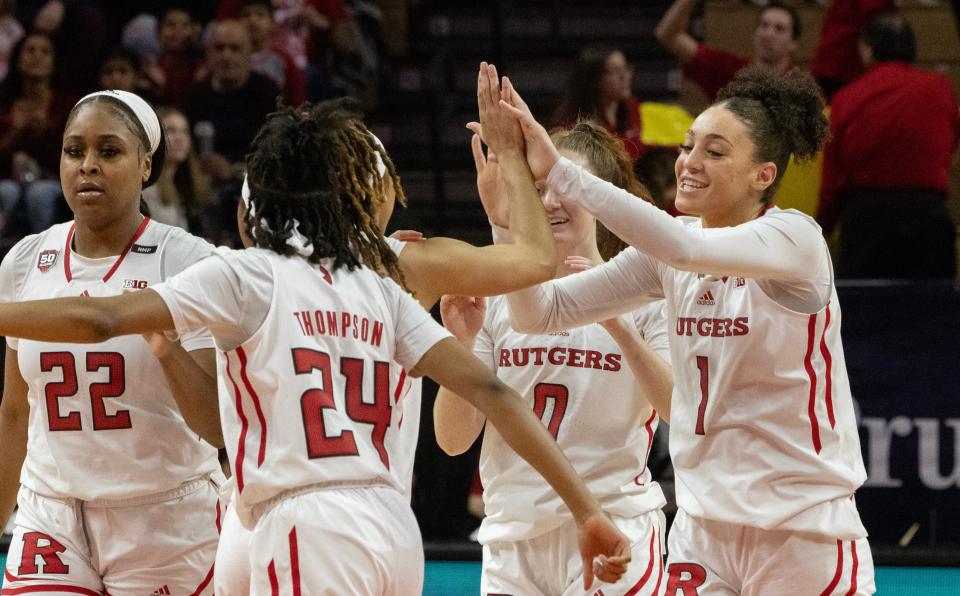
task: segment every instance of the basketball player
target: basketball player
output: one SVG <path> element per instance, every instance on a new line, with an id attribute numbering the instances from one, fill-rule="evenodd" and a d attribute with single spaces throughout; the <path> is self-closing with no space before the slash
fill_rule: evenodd
<path id="1" fill-rule="evenodd" d="M 771 206 L 771 199 L 791 154 L 800 159 L 814 157 L 828 134 L 822 99 L 812 79 L 797 71 L 778 76 L 750 68 L 722 92 L 717 103 L 702 113 L 690 128 L 676 164 L 678 209 L 695 217 L 675 220 L 560 156 L 508 83 L 501 106 L 522 119 L 531 169 L 550 191 L 585 208 L 634 247 L 592 270 L 510 295 L 511 320 L 518 330 L 540 333 L 576 327 L 630 310 L 651 297 L 666 298 L 674 383 L 670 437 L 679 511 L 670 533 L 667 595 L 720 594 L 869 594 L 875 591 L 870 550 L 853 496 L 865 477 L 840 335 L 841 317 L 828 250 L 817 224 L 804 214 Z"/>
<path id="2" fill-rule="evenodd" d="M 464 293 L 476 295 L 496 295 L 545 281 L 553 275 L 554 251 L 550 228 L 535 188 L 515 176 L 508 176 L 500 182 L 506 186 L 504 192 L 512 208 L 502 223 L 514 231 L 515 243 L 478 247 L 450 238 L 436 237 L 410 242 L 388 237 L 383 239 L 397 257 L 407 287 L 426 310 L 433 309 L 443 293 Z M 384 200 L 371 202 L 364 206 L 375 221 L 380 234 L 386 229 L 397 202 L 405 203 L 403 190 L 391 159 L 380 142 L 365 126 L 360 116 L 347 110 L 349 103 L 334 101 L 319 105 L 314 113 L 319 116 L 331 111 L 339 111 L 348 122 L 340 138 L 331 148 L 345 162 L 351 154 L 360 154 L 375 162 L 377 170 L 376 178 L 383 180 Z M 400 413 L 397 427 L 383 446 L 390 456 L 391 469 L 409 499 L 413 480 L 414 459 L 420 426 L 422 381 L 396 366 L 391 382 L 395 388 L 395 406 Z M 216 593 L 221 596 L 238 596 L 248 594 L 250 571 L 248 562 L 249 532 L 243 528 L 233 507 L 226 507 L 223 517 L 222 536 L 218 549 L 215 577 Z M 344 190 L 344 194 L 367 195 L 372 188 L 355 186 Z M 474 156 L 483 159 L 479 136 L 474 135 L 472 142 Z M 477 81 L 486 88 L 489 80 L 496 81 L 496 72 L 489 75 L 484 71 Z"/>
<path id="3" fill-rule="evenodd" d="M 193 332 L 176 344 L 156 336 L 148 343 L 140 336 L 117 337 L 88 345 L 8 337 L 0 421 L 0 518 L 7 519 L 17 501 L 19 508 L 6 567 L 3 594 L 38 592 L 61 594 L 210 594 L 219 520 L 216 484 L 223 480 L 213 444 L 223 445 L 216 405 L 215 360 L 211 335 Z M 72 110 L 65 129 L 60 167 L 62 189 L 75 219 L 22 240 L 8 252 L 0 268 L 0 300 L 6 302 L 68 296 L 110 296 L 155 285 L 213 252 L 211 245 L 179 229 L 151 221 L 139 212 L 141 189 L 154 183 L 163 168 L 164 144 L 160 124 L 152 108 L 137 95 L 121 91 L 106 91 L 84 97 Z"/>
<path id="4" fill-rule="evenodd" d="M 445 326 L 507 384 L 519 392 L 538 416 L 631 543 L 633 562 L 630 571 L 615 584 L 602 586 L 603 594 L 657 595 L 663 581 L 664 495 L 645 465 L 657 423 L 657 413 L 644 394 L 655 393 L 661 402 L 668 401 L 672 385 L 661 300 L 636 310 L 629 315 L 551 335 L 526 336 L 512 331 L 505 296 L 487 299 L 485 317 L 483 299 L 445 296 L 440 306 Z M 484 555 L 480 594 L 550 595 L 583 593 L 575 527 L 559 499 L 505 444 L 495 428 L 486 429 L 479 463 L 486 514 L 479 533 Z M 646 194 L 633 175 L 631 160 L 621 142 L 597 125 L 583 121 L 571 129 L 555 133 L 552 139 L 563 156 L 619 187 Z M 554 233 L 558 279 L 571 272 L 569 256 L 581 265 L 601 262 L 595 219 L 580 206 L 565 201 L 549 189 L 542 196 Z M 484 428 L 484 416 L 460 398 L 441 388 L 433 411 L 438 444 L 452 456 L 465 452 Z M 636 345 L 640 356 L 635 377 L 616 339 L 623 336 Z"/>
<path id="5" fill-rule="evenodd" d="M 424 564 L 418 529 L 384 447 L 397 423 L 389 371 L 398 364 L 414 375 L 424 373 L 470 399 L 563 497 L 579 526 L 585 585 L 591 584 L 594 572 L 603 581 L 616 581 L 629 563 L 629 544 L 608 520 L 540 423 L 517 397 L 430 318 L 428 313 L 391 280 L 379 277 L 374 268 L 402 279 L 394 254 L 386 247 L 364 205 L 376 193 L 343 194 L 351 184 L 370 179 L 383 191 L 373 158 L 342 163 L 331 150 L 348 120 L 335 111 L 316 117 L 303 107 L 273 114 L 257 136 L 248 163 L 249 204 L 238 204 L 238 219 L 245 244 L 255 249 L 217 254 L 166 283 L 144 291 L 111 298 L 0 305 L 0 332 L 43 339 L 54 337 L 81 342 L 117 334 L 209 328 L 217 344 L 222 422 L 238 488 L 238 515 L 253 531 L 251 543 L 251 593 L 420 594 Z M 494 118 L 485 118 L 491 146 L 499 146 L 505 168 L 533 184 L 521 154 L 522 137 L 513 120 L 494 110 Z M 484 103 L 494 106 L 498 97 L 491 95 Z"/>

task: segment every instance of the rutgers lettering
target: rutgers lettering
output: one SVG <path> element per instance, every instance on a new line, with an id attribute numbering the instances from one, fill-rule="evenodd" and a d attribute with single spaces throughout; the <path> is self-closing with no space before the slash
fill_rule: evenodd
<path id="1" fill-rule="evenodd" d="M 46 534 L 35 532 L 26 532 L 23 536 L 23 546 L 21 560 L 17 575 L 26 575 L 37 574 L 41 572 L 37 560 L 38 556 L 42 561 L 42 574 L 69 574 L 69 566 L 63 563 L 59 555 L 67 550 L 65 546 Z"/>
<path id="2" fill-rule="evenodd" d="M 749 317 L 723 318 L 709 318 L 677 317 L 676 334 L 680 336 L 690 336 L 697 335 L 703 337 L 724 337 L 745 335 L 749 333 Z"/>
<path id="3" fill-rule="evenodd" d="M 543 366 L 547 364 L 557 366 L 563 365 L 575 368 L 585 368 L 615 372 L 621 370 L 622 364 L 622 358 L 621 354 L 609 353 L 605 354 L 597 351 L 573 348 L 557 347 L 552 348 L 539 347 L 535 348 L 500 348 L 498 367 L 525 366 Z"/>
<path id="4" fill-rule="evenodd" d="M 681 596 L 700 596 L 697 588 L 703 585 L 706 580 L 706 570 L 700 565 L 692 563 L 671 563 L 668 568 L 669 579 L 666 587 L 665 596 L 678 596 L 678 591 Z"/>

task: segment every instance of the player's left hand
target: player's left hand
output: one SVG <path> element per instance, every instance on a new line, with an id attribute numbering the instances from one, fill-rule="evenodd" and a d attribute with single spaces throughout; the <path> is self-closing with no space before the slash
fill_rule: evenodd
<path id="1" fill-rule="evenodd" d="M 623 576 L 631 559 L 629 540 L 618 530 L 606 514 L 599 511 L 589 517 L 578 527 L 578 540 L 583 564 L 584 590 L 590 590 L 594 577 L 608 583 L 615 583 Z"/>

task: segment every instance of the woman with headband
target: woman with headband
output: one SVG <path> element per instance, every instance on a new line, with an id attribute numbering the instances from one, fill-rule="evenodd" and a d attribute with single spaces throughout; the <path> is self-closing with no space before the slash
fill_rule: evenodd
<path id="1" fill-rule="evenodd" d="M 162 337 L 129 335 L 87 344 L 8 338 L 0 426 L 4 456 L 0 461 L 0 518 L 7 519 L 17 502 L 19 509 L 5 572 L 4 591 L 85 594 L 210 594 L 219 520 L 216 482 L 222 479 L 214 445 L 223 445 L 216 405 L 215 357 L 210 333 L 193 333 L 174 343 Z M 0 302 L 62 297 L 111 296 L 156 285 L 213 252 L 211 245 L 177 228 L 154 222 L 140 213 L 141 190 L 155 182 L 163 167 L 165 145 L 158 118 L 152 108 L 138 96 L 124 91 L 104 91 L 85 96 L 71 110 L 64 133 L 60 167 L 61 186 L 75 219 L 24 239 L 11 249 L 0 266 Z"/>
<path id="2" fill-rule="evenodd" d="M 401 366 L 413 376 L 425 374 L 471 401 L 510 444 L 542 474 L 566 502 L 579 528 L 585 587 L 596 577 L 615 582 L 629 563 L 628 543 L 604 514 L 545 429 L 518 397 L 431 319 L 428 313 L 384 273 L 404 281 L 395 255 L 386 245 L 369 210 L 383 198 L 385 180 L 377 178 L 372 138 L 349 138 L 350 118 L 337 109 L 315 115 L 303 106 L 274 113 L 258 134 L 248 160 L 248 198 L 238 206 L 238 221 L 246 250 L 218 253 L 156 287 L 120 296 L 0 305 L 0 332 L 48 340 L 54 337 L 76 342 L 98 341 L 107 336 L 175 329 L 181 333 L 208 327 L 218 346 L 222 422 L 235 473 L 240 517 L 253 532 L 250 551 L 251 593 L 420 594 L 423 574 L 423 556 L 418 527 L 395 474 L 388 446 L 401 422 L 402 409 L 395 407 L 393 371 Z M 532 190 L 534 184 L 522 157 L 522 138 L 517 124 L 494 109 L 500 92 L 495 83 L 485 91 L 480 113 L 488 140 L 498 150 L 507 172 Z M 336 145 L 350 144 L 352 159 L 342 160 Z M 374 187 L 354 195 L 358 182 Z"/>

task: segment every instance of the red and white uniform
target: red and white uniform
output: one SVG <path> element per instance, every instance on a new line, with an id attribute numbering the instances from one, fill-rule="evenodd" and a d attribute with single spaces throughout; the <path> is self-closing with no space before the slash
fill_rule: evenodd
<path id="1" fill-rule="evenodd" d="M 336 593 L 418 593 L 422 582 L 422 549 L 416 522 L 391 467 L 390 454 L 384 446 L 394 439 L 402 408 L 395 408 L 395 387 L 391 386 L 391 371 L 399 366 L 412 369 L 428 349 L 449 335 L 396 283 L 367 269 L 330 271 L 298 257 L 285 257 L 259 248 L 217 254 L 155 289 L 168 305 L 179 333 L 208 327 L 217 342 L 222 425 L 237 484 L 237 507 L 240 518 L 253 527 L 250 556 L 252 594 L 306 590 Z M 361 539 L 366 573 L 354 573 L 356 555 L 347 543 Z M 326 565 L 299 565 L 300 559 L 328 561 Z"/>
<path id="2" fill-rule="evenodd" d="M 186 427 L 160 366 L 141 336 L 123 336 L 98 344 L 58 344 L 8 338 L 8 346 L 17 351 L 20 372 L 28 386 L 29 417 L 27 454 L 21 473 L 20 511 L 8 565 L 6 590 L 36 586 L 35 580 L 112 593 L 148 593 L 164 589 L 193 592 L 211 571 L 217 538 L 217 492 L 210 480 L 222 479 L 215 449 Z M 72 252 L 73 223 L 60 224 L 21 241 L 8 254 L 0 267 L 0 300 L 17 301 L 76 296 L 110 296 L 155 285 L 213 252 L 209 244 L 185 231 L 145 219 L 122 255 L 91 259 Z M 116 541 L 115 534 L 139 535 L 140 520 L 174 519 L 180 522 L 156 524 L 151 532 L 150 548 L 157 556 Z M 33 553 L 54 543 L 76 545 L 57 552 L 63 568 L 51 558 L 39 566 L 33 564 Z M 214 347 L 208 333 L 185 335 L 181 343 L 187 351 Z"/>
<path id="3" fill-rule="evenodd" d="M 592 493 L 634 543 L 634 561 L 626 576 L 615 586 L 603 586 L 604 591 L 620 589 L 637 594 L 654 594 L 662 576 L 663 517 L 659 509 L 666 503 L 660 487 L 652 478 L 646 462 L 658 421 L 657 414 L 641 392 L 615 341 L 598 323 L 546 335 L 523 335 L 512 330 L 505 296 L 487 299 L 487 315 L 475 343 L 474 353 L 531 404 Z M 531 466 L 515 454 L 491 425 L 486 425 L 480 459 L 480 470 L 486 514 L 478 536 L 485 549 L 481 593 L 582 594 L 582 568 L 575 525 L 565 503 Z M 667 334 L 660 300 L 626 315 L 644 338 L 665 360 L 669 360 Z M 550 574 L 541 573 L 544 566 L 556 567 L 559 561 L 561 568 Z"/>
<path id="4" fill-rule="evenodd" d="M 409 502 L 411 495 L 414 460 L 419 433 L 422 395 L 422 379 L 409 376 L 401 366 L 391 367 L 390 386 L 394 388 L 394 408 L 400 409 L 396 430 L 390 437 L 385 437 L 384 445 L 391 463 L 390 471 L 394 474 Z M 215 577 L 215 587 L 217 596 L 241 596 L 249 593 L 251 571 L 249 565 L 250 532 L 240 522 L 235 507 L 229 506 L 225 510 L 220 541 L 218 547 Z M 399 256 L 407 243 L 387 236 L 386 244 Z M 232 478 L 225 489 L 230 492 L 226 500 L 232 504 L 235 498 L 235 482 Z"/>
<path id="5" fill-rule="evenodd" d="M 670 441 L 681 518 L 714 522 L 736 529 L 750 528 L 766 531 L 736 560 L 756 561 L 762 558 L 764 540 L 780 534 L 813 534 L 806 557 L 786 556 L 779 573 L 803 577 L 818 594 L 829 586 L 838 567 L 837 540 L 845 554 L 859 540 L 858 562 L 846 559 L 847 574 L 856 569 L 861 580 L 839 584 L 845 592 L 852 582 L 862 594 L 873 590 L 871 555 L 852 495 L 866 479 L 840 337 L 840 314 L 827 247 L 815 221 L 797 211 L 772 208 L 755 220 L 730 228 L 703 229 L 697 219 L 675 219 L 596 178 L 564 159 L 551 171 L 547 184 L 566 199 L 579 203 L 634 247 L 596 269 L 511 295 L 514 320 L 522 329 L 537 332 L 576 326 L 633 308 L 654 296 L 666 298 L 674 379 Z M 670 539 L 670 563 L 704 565 L 708 571 L 701 585 L 708 589 L 713 577 L 741 593 L 787 594 L 797 583 L 777 584 L 755 575 L 748 564 L 732 569 L 719 562 L 742 546 L 716 535 L 710 548 L 703 551 L 689 545 L 703 544 L 674 529 Z M 686 575 L 668 583 L 667 595 L 682 589 Z"/>

